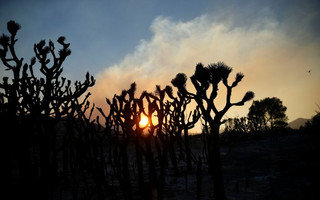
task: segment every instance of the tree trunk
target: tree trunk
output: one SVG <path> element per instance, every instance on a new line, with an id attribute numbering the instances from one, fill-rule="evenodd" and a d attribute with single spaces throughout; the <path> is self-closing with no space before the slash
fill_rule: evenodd
<path id="1" fill-rule="evenodd" d="M 122 144 L 120 148 L 120 152 L 122 157 L 122 172 L 123 178 L 122 182 L 124 191 L 124 196 L 126 200 L 131 200 L 132 198 L 131 182 L 130 178 L 128 158 L 127 148 L 127 144 Z"/>
<path id="2" fill-rule="evenodd" d="M 150 185 L 151 197 L 149 198 L 154 199 L 154 198 L 158 199 L 158 182 L 157 175 L 155 167 L 155 163 L 153 154 L 152 150 L 151 145 L 152 136 L 148 136 L 150 137 L 146 138 L 146 160 L 149 165 L 149 175 Z"/>
<path id="3" fill-rule="evenodd" d="M 188 129 L 186 126 L 184 129 L 184 135 L 185 145 L 186 153 L 187 169 L 188 173 L 191 173 L 192 171 L 192 166 L 191 151 L 189 141 L 188 133 Z"/>
<path id="4" fill-rule="evenodd" d="M 220 153 L 219 134 L 220 123 L 219 122 L 215 122 L 209 127 L 211 127 L 210 134 L 209 139 L 210 137 L 210 142 L 209 146 L 211 146 L 210 148 L 209 157 L 210 155 L 209 164 L 210 172 L 213 180 L 214 188 L 214 195 L 216 200 L 226 200 L 226 198 L 223 180 L 222 170 L 222 166 Z"/>
<path id="5" fill-rule="evenodd" d="M 141 195 L 142 198 L 144 198 L 144 192 L 145 188 L 144 184 L 143 167 L 143 161 L 141 147 L 139 142 L 139 138 L 136 138 L 135 144 L 136 146 L 136 155 L 138 171 L 138 177 L 139 191 Z"/>
<path id="6" fill-rule="evenodd" d="M 169 136 L 170 140 L 169 138 L 169 154 L 171 159 L 172 165 L 174 172 L 175 176 L 178 176 L 179 174 L 179 170 L 178 166 L 177 161 L 175 150 L 174 143 L 174 136 Z"/>

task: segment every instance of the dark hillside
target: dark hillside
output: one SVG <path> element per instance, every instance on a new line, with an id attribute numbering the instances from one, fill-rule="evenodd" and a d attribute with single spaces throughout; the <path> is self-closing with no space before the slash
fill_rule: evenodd
<path id="1" fill-rule="evenodd" d="M 294 120 L 288 124 L 289 127 L 293 129 L 299 129 L 300 127 L 305 125 L 307 121 L 311 120 L 309 119 L 302 118 L 298 118 Z"/>

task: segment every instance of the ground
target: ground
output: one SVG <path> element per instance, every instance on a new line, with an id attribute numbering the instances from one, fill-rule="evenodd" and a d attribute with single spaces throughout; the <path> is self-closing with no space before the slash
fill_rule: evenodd
<path id="1" fill-rule="evenodd" d="M 232 137 L 223 142 L 221 148 L 224 182 L 227 198 L 229 200 L 311 200 L 320 199 L 315 186 L 318 179 L 317 173 L 319 168 L 318 164 L 319 140 L 319 136 L 315 133 L 285 133 L 287 134 L 265 135 L 246 138 Z M 170 165 L 166 171 L 165 182 L 162 195 L 162 199 L 167 200 L 197 200 L 197 167 L 194 163 L 192 173 L 186 173 L 186 165 L 184 161 L 178 161 L 180 176 L 175 176 Z M 214 199 L 212 181 L 205 163 L 203 163 L 201 177 L 201 195 L 198 199 L 205 200 Z M 107 200 L 124 199 L 122 191 L 118 181 L 112 178 L 110 188 L 105 188 L 105 195 L 101 198 L 94 196 L 90 199 L 100 199 Z M 203 162 L 205 160 L 202 153 L 203 142 L 200 137 L 193 136 L 190 139 L 191 149 L 197 159 L 201 154 Z M 72 199 L 70 187 L 64 188 L 62 184 L 59 192 L 52 198 L 53 200 Z M 133 199 L 141 199 L 138 195 L 138 180 L 137 173 L 131 172 L 131 178 L 134 194 Z M 145 162 L 144 166 L 145 180 L 146 185 L 149 186 L 148 181 L 148 166 Z M 131 148 L 129 157 L 134 160 L 135 151 Z M 82 195 L 81 187 L 79 190 L 79 199 L 85 199 Z M 180 150 L 176 147 L 177 156 Z M 133 164 L 130 169 L 135 169 Z M 157 191 L 153 191 L 156 197 Z M 160 198 L 152 198 L 155 200 Z M 157 168 L 159 171 L 159 164 Z"/>
<path id="2" fill-rule="evenodd" d="M 319 137 L 315 134 L 285 134 L 287 135 L 265 136 L 259 138 L 236 141 L 233 141 L 232 145 L 223 145 L 222 148 L 224 178 L 227 197 L 230 200 L 263 200 L 271 199 L 275 200 L 280 199 L 296 200 L 309 199 L 307 200 L 319 199 L 315 186 L 317 163 L 317 154 Z M 195 175 L 190 175 L 177 178 L 167 178 L 166 190 L 164 195 L 165 199 L 172 200 L 177 199 L 196 199 L 196 182 Z M 202 177 L 202 194 L 201 199 L 214 199 L 212 191 L 212 186 L 210 177 L 207 172 L 207 170 L 204 165 Z M 197 149 L 200 145 L 200 141 L 193 141 L 193 147 Z M 184 186 L 187 180 L 188 187 Z"/>

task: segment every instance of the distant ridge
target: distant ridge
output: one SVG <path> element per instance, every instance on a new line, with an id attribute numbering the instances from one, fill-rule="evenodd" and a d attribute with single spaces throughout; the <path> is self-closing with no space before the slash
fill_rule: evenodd
<path id="1" fill-rule="evenodd" d="M 298 118 L 294 120 L 290 122 L 289 122 L 288 126 L 293 129 L 298 129 L 302 126 L 304 126 L 306 122 L 310 120 L 311 119 L 300 118 Z"/>

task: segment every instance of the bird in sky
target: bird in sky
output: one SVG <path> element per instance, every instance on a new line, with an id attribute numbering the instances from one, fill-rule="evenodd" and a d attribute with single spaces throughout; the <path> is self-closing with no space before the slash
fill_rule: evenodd
<path id="1" fill-rule="evenodd" d="M 311 70 L 306 71 L 310 74 L 308 75 L 311 75 Z"/>

